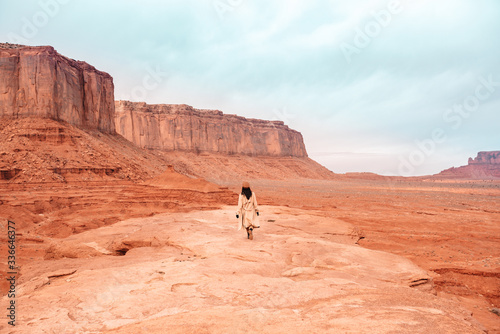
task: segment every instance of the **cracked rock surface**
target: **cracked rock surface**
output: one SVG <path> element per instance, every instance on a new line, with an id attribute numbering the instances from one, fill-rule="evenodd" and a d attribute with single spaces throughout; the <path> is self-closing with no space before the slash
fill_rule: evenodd
<path id="1" fill-rule="evenodd" d="M 275 333 L 323 332 L 328 333 L 348 332 L 365 333 L 426 333 L 435 332 L 482 333 L 481 326 L 455 302 L 438 298 L 435 294 L 432 278 L 423 270 L 405 258 L 385 252 L 370 250 L 358 246 L 353 226 L 345 221 L 321 216 L 308 211 L 275 206 L 262 206 L 261 228 L 255 231 L 255 239 L 249 242 L 242 231 L 237 231 L 233 207 L 201 212 L 167 213 L 145 218 L 134 218 L 67 237 L 53 247 L 52 253 L 71 245 L 78 249 L 88 248 L 88 252 L 81 252 L 79 257 L 71 259 L 63 257 L 45 262 L 43 269 L 35 264 L 25 267 L 19 289 L 23 292 L 17 302 L 23 306 L 17 329 L 22 333 L 162 333 L 205 332 L 209 333 L 246 332 Z M 130 248 L 123 254 L 116 253 L 116 246 L 125 244 Z"/>

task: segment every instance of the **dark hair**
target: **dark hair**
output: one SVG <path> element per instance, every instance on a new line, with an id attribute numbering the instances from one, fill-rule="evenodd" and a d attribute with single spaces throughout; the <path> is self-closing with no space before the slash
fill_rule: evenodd
<path id="1" fill-rule="evenodd" d="M 242 190 L 241 194 L 246 196 L 248 200 L 252 196 L 252 192 L 250 188 L 247 188 L 243 187 Z"/>

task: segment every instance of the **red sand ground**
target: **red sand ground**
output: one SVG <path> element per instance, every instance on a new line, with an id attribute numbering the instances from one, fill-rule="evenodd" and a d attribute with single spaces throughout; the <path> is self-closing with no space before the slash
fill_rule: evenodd
<path id="1" fill-rule="evenodd" d="M 369 249 L 387 251 L 408 258 L 432 275 L 439 295 L 458 301 L 473 313 L 474 318 L 493 333 L 500 333 L 500 318 L 489 310 L 500 307 L 500 214 L 498 210 L 500 191 L 500 182 L 400 182 L 390 185 L 383 181 L 349 180 L 332 181 L 300 180 L 286 182 L 263 180 L 252 180 L 252 186 L 258 194 L 260 204 L 286 206 L 310 211 L 314 215 L 334 218 L 355 226 L 362 239 L 357 243 Z M 43 237 L 49 237 L 53 240 L 120 221 L 130 217 L 145 217 L 164 212 L 185 212 L 193 210 L 213 209 L 225 204 L 234 205 L 236 201 L 236 194 L 223 190 L 205 193 L 183 190 L 164 189 L 126 183 L 104 183 L 93 185 L 77 183 L 63 185 L 59 184 L 18 185 L 3 183 L 0 187 L 2 204 L 1 211 L 2 216 L 14 217 L 18 227 L 20 249 L 18 253 L 18 261 L 22 267 L 36 262 L 43 266 L 42 260 L 49 245 Z M 6 291 L 4 275 L 6 268 L 2 268 L 2 292 Z M 228 185 L 231 190 L 237 190 L 240 185 Z M 6 253 L 5 245 L 3 241 L 1 252 Z"/>
<path id="2" fill-rule="evenodd" d="M 250 181 L 262 205 L 282 206 L 301 211 L 296 224 L 275 230 L 277 238 L 283 233 L 299 233 L 301 218 L 313 232 L 313 237 L 322 238 L 329 235 L 331 226 L 314 223 L 321 217 L 352 226 L 359 245 L 366 248 L 388 252 L 405 257 L 424 269 L 433 277 L 438 296 L 461 303 L 491 333 L 500 333 L 500 317 L 489 310 L 500 305 L 500 181 L 449 181 L 391 178 L 363 175 L 359 179 L 354 175 L 334 175 L 308 159 L 272 158 L 185 153 L 166 153 L 140 150 L 117 136 L 88 133 L 60 123 L 43 120 L 19 120 L 2 124 L 0 154 L 1 169 L 8 180 L 0 180 L 0 217 L 16 221 L 18 237 L 17 261 L 21 269 L 20 283 L 24 282 L 22 267 L 40 273 L 56 264 L 61 256 L 69 257 L 69 262 L 95 255 L 79 248 L 57 249 L 59 241 L 136 217 L 151 217 L 163 213 L 195 212 L 222 208 L 226 205 L 235 205 L 242 180 Z M 7 285 L 5 279 L 6 265 L 2 262 L 0 270 L 1 292 L 5 296 Z M 2 229 L 0 254 L 6 254 L 6 231 Z M 169 164 L 189 176 L 182 176 L 166 169 Z M 111 247 L 114 253 L 127 252 L 122 246 Z M 192 177 L 202 178 L 218 185 L 212 184 Z"/>
<path id="3" fill-rule="evenodd" d="M 360 229 L 364 237 L 358 244 L 366 248 L 386 251 L 406 257 L 432 274 L 439 295 L 458 300 L 473 313 L 475 318 L 493 333 L 500 333 L 500 318 L 490 310 L 500 307 L 500 193 L 500 181 L 452 181 L 444 182 L 400 180 L 393 182 L 349 179 L 334 181 L 302 181 L 286 183 L 267 181 L 254 181 L 255 189 L 259 190 L 261 203 L 311 209 L 352 224 Z"/>

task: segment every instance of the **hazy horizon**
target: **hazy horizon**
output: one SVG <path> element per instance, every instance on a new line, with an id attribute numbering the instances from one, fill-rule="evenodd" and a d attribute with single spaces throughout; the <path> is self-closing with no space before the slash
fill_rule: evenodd
<path id="1" fill-rule="evenodd" d="M 463 0 L 430 2 L 364 0 L 340 4 L 335 1 L 263 1 L 225 0 L 117 1 L 32 0 L 0 4 L 0 41 L 31 45 L 51 45 L 64 56 L 84 61 L 114 76 L 115 98 L 150 103 L 187 104 L 200 109 L 216 109 L 250 118 L 279 120 L 302 133 L 309 156 L 336 173 L 361 172 L 406 176 L 435 174 L 445 169 L 464 165 L 480 151 L 500 150 L 500 72 L 498 66 L 500 55 L 500 3 L 493 0 L 477 2 Z"/>

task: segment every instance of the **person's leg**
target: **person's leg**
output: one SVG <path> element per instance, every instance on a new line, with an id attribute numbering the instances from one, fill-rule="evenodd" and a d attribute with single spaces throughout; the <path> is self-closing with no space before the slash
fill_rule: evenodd
<path id="1" fill-rule="evenodd" d="M 251 240 L 253 240 L 253 228 L 251 227 L 247 230 L 249 231 L 248 234 L 248 238 Z"/>

